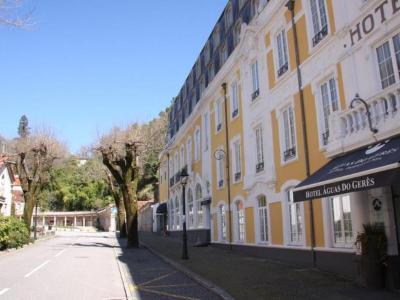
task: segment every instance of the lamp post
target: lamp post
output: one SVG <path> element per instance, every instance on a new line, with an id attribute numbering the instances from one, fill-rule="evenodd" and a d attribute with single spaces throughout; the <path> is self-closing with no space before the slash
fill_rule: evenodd
<path id="1" fill-rule="evenodd" d="M 190 257 L 188 257 L 187 240 L 186 222 L 186 218 L 185 193 L 185 187 L 187 183 L 188 175 L 186 168 L 183 168 L 180 174 L 180 182 L 182 186 L 182 197 L 183 217 L 182 215 L 183 221 L 183 236 L 182 234 L 183 240 L 182 257 L 180 257 L 184 260 L 186 260 Z"/>

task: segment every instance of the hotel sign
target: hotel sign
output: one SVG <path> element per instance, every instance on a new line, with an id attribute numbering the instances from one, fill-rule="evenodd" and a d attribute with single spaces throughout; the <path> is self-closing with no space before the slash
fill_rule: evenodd
<path id="1" fill-rule="evenodd" d="M 351 43 L 351 46 L 353 46 L 358 42 L 365 36 L 372 32 L 378 24 L 384 23 L 387 19 L 392 17 L 400 12 L 400 0 L 387 0 L 383 1 L 373 9 L 369 13 L 363 17 L 363 19 L 359 22 L 352 28 L 349 31 Z"/>
<path id="2" fill-rule="evenodd" d="M 301 183 L 294 189 L 294 198 L 295 202 L 326 197 L 352 192 L 366 190 L 382 186 L 389 185 L 393 182 L 400 179 L 400 138 L 390 140 L 386 140 L 371 146 L 354 151 L 348 154 L 334 159 Z"/>

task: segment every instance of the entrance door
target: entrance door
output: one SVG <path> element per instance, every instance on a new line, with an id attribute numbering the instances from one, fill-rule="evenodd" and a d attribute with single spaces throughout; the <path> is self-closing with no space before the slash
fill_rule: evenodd
<path id="1" fill-rule="evenodd" d="M 397 240 L 399 253 L 400 251 L 400 184 L 397 184 L 392 186 L 392 190 L 393 202 L 395 218 L 396 228 Z"/>

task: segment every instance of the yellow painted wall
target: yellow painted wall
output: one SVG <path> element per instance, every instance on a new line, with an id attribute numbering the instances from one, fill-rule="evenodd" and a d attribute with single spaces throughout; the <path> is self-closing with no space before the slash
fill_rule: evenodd
<path id="1" fill-rule="evenodd" d="M 256 243 L 255 242 L 255 237 L 254 218 L 254 211 L 253 207 L 246 207 L 245 210 L 246 230 L 246 242 L 252 244 Z"/>
<path id="2" fill-rule="evenodd" d="M 344 91 L 344 85 L 342 72 L 342 68 L 340 63 L 337 64 L 337 68 L 338 82 L 337 81 L 338 86 L 339 94 L 341 109 L 345 109 L 346 107 L 346 101 Z"/>
<path id="3" fill-rule="evenodd" d="M 306 23 L 306 19 L 305 14 L 298 19 L 296 24 L 298 38 L 299 50 L 299 55 L 300 63 L 303 63 L 309 56 L 308 36 Z M 294 29 L 290 28 L 287 33 L 289 53 L 289 59 L 291 70 L 294 70 L 296 67 L 296 63 L 295 50 L 294 43 L 293 30 Z"/>
<path id="4" fill-rule="evenodd" d="M 270 221 L 271 227 L 271 240 L 272 244 L 277 245 L 283 245 L 284 241 L 283 236 L 283 228 L 282 207 L 280 202 L 274 202 L 276 203 L 271 203 L 269 204 L 271 223 Z"/>
<path id="5" fill-rule="evenodd" d="M 271 40 L 269 31 L 265 36 L 265 41 L 264 39 L 265 45 L 266 49 L 267 48 L 271 45 Z"/>
<path id="6" fill-rule="evenodd" d="M 271 49 L 267 54 L 267 60 L 268 78 L 269 88 L 272 89 L 274 88 L 275 84 L 275 71 L 273 55 L 273 51 Z"/>
<path id="7" fill-rule="evenodd" d="M 329 22 L 330 30 L 333 35 L 336 31 L 335 23 L 334 18 L 333 4 L 332 0 L 328 0 L 326 1 L 327 5 L 327 10 Z"/>
<path id="8" fill-rule="evenodd" d="M 213 233 L 213 240 L 216 241 L 218 240 L 218 228 L 217 215 L 216 213 L 212 215 L 213 232 L 212 235 Z"/>
<path id="9" fill-rule="evenodd" d="M 295 13 L 295 17 L 298 14 L 302 7 L 302 0 L 296 0 L 295 3 L 295 7 L 294 11 Z M 287 23 L 291 22 L 291 13 L 287 8 L 284 14 L 285 18 Z"/>

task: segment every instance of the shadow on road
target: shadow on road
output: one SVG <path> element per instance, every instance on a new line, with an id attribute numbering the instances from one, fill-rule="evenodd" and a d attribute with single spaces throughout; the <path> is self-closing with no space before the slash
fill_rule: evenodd
<path id="1" fill-rule="evenodd" d="M 147 249 L 143 247 L 126 249 L 126 239 L 118 239 L 119 247 L 121 251 L 118 258 L 128 278 L 128 282 L 129 289 L 133 296 L 143 300 L 158 299 L 219 299 L 215 294 L 204 288 L 192 280 L 169 265 L 153 254 Z"/>

